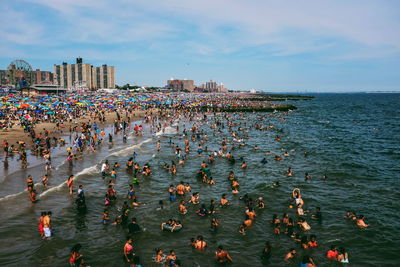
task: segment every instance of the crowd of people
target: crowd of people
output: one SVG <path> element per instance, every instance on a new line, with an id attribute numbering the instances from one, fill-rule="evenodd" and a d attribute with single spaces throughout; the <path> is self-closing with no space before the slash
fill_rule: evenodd
<path id="1" fill-rule="evenodd" d="M 104 142 L 113 143 L 113 134 L 120 134 L 126 143 L 128 135 L 142 136 L 147 126 L 150 133 L 163 132 L 168 127 L 173 127 L 178 140 L 156 141 L 155 148 L 157 152 L 169 150 L 175 158 L 170 164 L 165 163 L 163 167 L 166 173 L 179 177 L 179 170 L 185 167 L 188 159 L 197 158 L 201 159 L 200 167 L 196 175 L 199 185 L 212 186 L 217 183 L 225 183 L 230 190 L 221 194 L 220 200 L 213 199 L 207 204 L 202 200 L 199 192 L 192 192 L 192 186 L 187 182 L 181 181 L 178 185 L 170 184 L 165 185 L 165 195 L 171 203 L 178 202 L 177 215 L 191 216 L 186 205 L 196 206 L 195 216 L 210 217 L 210 230 L 215 232 L 224 221 L 216 217 L 220 209 L 230 209 L 229 195 L 236 196 L 243 202 L 243 219 L 237 227 L 240 234 L 244 235 L 251 230 L 258 219 L 258 213 L 267 208 L 262 195 L 255 196 L 242 192 L 241 182 L 234 172 L 230 171 L 225 180 L 216 180 L 211 173 L 217 160 L 225 160 L 233 165 L 239 163 L 242 170 L 251 168 L 242 156 L 237 156 L 236 151 L 247 144 L 246 140 L 250 139 L 249 128 L 244 124 L 235 122 L 235 116 L 246 116 L 240 114 L 214 113 L 201 109 L 193 109 L 179 101 L 173 108 L 142 101 L 143 106 L 126 102 L 104 106 L 93 104 L 95 96 L 91 96 L 91 105 L 78 105 L 76 100 L 68 102 L 60 98 L 52 113 L 35 111 L 42 109 L 7 109 L 9 118 L 19 118 L 19 123 L 33 140 L 32 152 L 45 160 L 45 173 L 41 180 L 45 190 L 49 183 L 48 174 L 51 170 L 51 146 L 66 146 L 66 158 L 70 168 L 74 168 L 74 162 L 80 160 L 84 153 L 95 152 Z M 154 171 L 148 162 L 142 166 L 137 159 L 138 155 L 134 153 L 126 162 L 126 167 L 124 171 L 118 162 L 111 163 L 106 159 L 101 165 L 100 175 L 108 186 L 104 196 L 104 207 L 101 223 L 105 225 L 125 225 L 128 230 L 128 237 L 122 250 L 124 260 L 132 266 L 142 266 L 138 251 L 134 244 L 134 236 L 142 231 L 135 216 L 130 219 L 132 209 L 140 205 L 137 194 L 140 179 L 150 179 Z M 298 257 L 298 251 L 303 250 L 300 267 L 312 267 L 317 265 L 307 251 L 318 249 L 320 245 L 315 234 L 308 234 L 314 223 L 323 223 L 321 207 L 316 207 L 314 213 L 304 209 L 305 201 L 299 188 L 295 188 L 290 195 L 292 202 L 289 208 L 296 212 L 291 216 L 285 212 L 281 217 L 274 213 L 270 222 L 271 232 L 277 235 L 285 235 L 293 241 L 293 247 L 283 256 L 283 260 L 289 262 Z M 50 136 L 50 131 L 45 128 L 39 132 L 35 126 L 39 121 L 50 121 L 56 124 L 56 129 L 61 129 L 66 121 L 70 121 L 69 133 L 72 137 L 72 143 L 67 145 L 64 139 Z M 75 176 L 70 174 L 65 183 L 68 193 L 74 196 L 78 212 L 86 212 L 86 200 L 83 186 L 74 184 Z M 11 145 L 5 139 L 3 143 L 5 159 L 14 154 L 18 154 L 26 166 L 28 145 L 22 141 Z M 161 248 L 156 248 L 154 261 L 168 266 L 181 267 L 183 259 L 178 258 L 173 249 L 166 256 Z M 43 238 L 50 239 L 52 235 L 51 211 L 42 212 L 39 221 L 39 232 Z M 348 253 L 345 248 L 333 246 L 326 253 L 326 257 L 334 261 L 349 263 Z M 176 233 L 186 228 L 180 220 L 171 218 L 161 222 L 161 231 Z M 81 251 L 82 245 L 76 244 L 71 250 L 69 262 L 71 266 L 87 266 Z M 234 258 L 221 244 L 215 248 L 215 260 L 219 263 L 234 262 Z M 190 240 L 189 246 L 200 252 L 211 248 L 202 234 Z M 99 125 L 105 121 L 106 113 L 115 112 L 114 133 L 107 134 Z M 144 114 L 144 124 L 131 126 L 131 116 L 138 107 L 149 110 Z M 359 228 L 369 227 L 364 216 L 347 211 L 345 218 L 354 221 Z M 207 101 L 213 105 L 238 105 L 234 98 L 219 97 L 215 99 L 202 99 L 203 103 Z M 26 182 L 30 201 L 34 202 L 38 201 L 32 175 L 28 176 Z M 263 260 L 268 261 L 274 253 L 272 243 L 267 241 L 261 255 Z M 222 137 L 218 148 L 208 146 L 211 137 L 207 135 L 208 130 Z M 258 131 L 270 130 L 272 126 L 249 121 L 247 125 Z M 126 183 L 127 195 L 116 192 L 115 183 Z M 286 151 L 281 155 L 275 155 L 267 150 L 266 155 L 272 155 L 277 162 L 291 155 Z M 85 113 L 91 114 L 91 118 L 88 122 L 72 123 Z M 118 178 L 120 172 L 126 172 L 132 179 L 127 183 Z M 125 199 L 121 208 L 115 207 L 116 199 Z M 119 213 L 113 221 L 110 216 L 111 209 Z M 290 166 L 286 172 L 288 178 L 295 174 Z M 280 142 L 282 137 L 277 135 L 273 142 Z M 311 174 L 306 173 L 305 180 L 312 180 Z M 199 101 L 197 97 L 193 97 L 189 103 Z M 182 124 L 190 124 L 189 128 L 180 128 Z M 270 186 L 279 187 L 279 180 Z M 263 158 L 260 163 L 267 164 L 267 159 Z M 159 200 L 161 210 L 163 207 L 163 200 Z M 257 144 L 252 150 L 259 151 Z M 265 119 L 264 115 L 259 115 L 260 120 Z M 241 105 L 250 105 L 246 100 Z M 153 112 L 150 107 L 159 108 Z M 284 121 L 286 113 L 280 116 Z M 258 104 L 251 101 L 252 106 Z"/>

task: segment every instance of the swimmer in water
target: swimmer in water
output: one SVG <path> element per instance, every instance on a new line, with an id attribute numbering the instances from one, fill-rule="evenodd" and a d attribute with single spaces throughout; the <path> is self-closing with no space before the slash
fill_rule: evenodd
<path id="1" fill-rule="evenodd" d="M 215 253 L 215 257 L 218 263 L 225 263 L 229 261 L 229 262 L 233 262 L 233 260 L 228 252 L 229 251 L 224 250 L 222 245 L 220 245 L 219 244 L 218 249 Z"/>
<path id="2" fill-rule="evenodd" d="M 211 222 L 210 225 L 211 223 L 211 228 L 210 230 L 215 232 L 220 223 L 216 218 L 212 218 Z"/>
<path id="3" fill-rule="evenodd" d="M 258 208 L 260 209 L 264 209 L 265 208 L 265 204 L 263 199 L 264 198 L 260 197 L 258 199 Z"/>
<path id="4" fill-rule="evenodd" d="M 305 215 L 305 211 L 303 209 L 301 204 L 298 204 L 297 209 L 297 215 L 300 217 Z"/>
<path id="5" fill-rule="evenodd" d="M 194 244 L 194 248 L 200 251 L 204 251 L 207 245 L 207 244 L 204 240 L 204 239 L 202 235 L 199 235 L 196 240 Z"/>
<path id="6" fill-rule="evenodd" d="M 247 164 L 243 161 L 243 162 L 241 166 L 242 169 L 246 169 L 247 168 Z"/>
<path id="7" fill-rule="evenodd" d="M 348 253 L 346 251 L 343 247 L 339 247 L 339 253 L 337 257 L 337 261 L 338 261 L 342 263 L 349 263 L 348 257 Z"/>
<path id="8" fill-rule="evenodd" d="M 77 244 L 73 246 L 70 253 L 70 256 L 69 260 L 70 266 L 83 266 L 84 263 L 83 256 L 79 251 L 80 250 L 82 246 L 79 244 Z"/>
<path id="9" fill-rule="evenodd" d="M 239 227 L 239 233 L 240 233 L 244 235 L 245 235 L 246 229 L 246 224 L 242 223 Z"/>
<path id="10" fill-rule="evenodd" d="M 199 197 L 200 197 L 198 192 L 194 192 L 196 193 L 193 193 L 189 202 L 193 204 L 194 205 L 199 204 Z"/>
<path id="11" fill-rule="evenodd" d="M 310 256 L 306 255 L 304 255 L 301 262 L 300 267 L 316 267 L 316 266 L 313 260 Z"/>
<path id="12" fill-rule="evenodd" d="M 165 260 L 165 254 L 164 256 L 163 251 L 159 248 L 157 248 L 155 249 L 156 255 L 154 259 L 155 262 L 159 263 L 163 263 Z"/>
<path id="13" fill-rule="evenodd" d="M 185 186 L 185 191 L 187 192 L 191 192 L 191 187 L 189 183 L 186 183 Z"/>
<path id="14" fill-rule="evenodd" d="M 249 207 L 247 211 L 244 213 L 250 218 L 248 219 L 254 220 L 257 215 L 256 214 L 252 207 Z"/>
<path id="15" fill-rule="evenodd" d="M 303 205 L 304 205 L 304 202 L 302 198 L 299 190 L 293 190 L 292 195 L 292 196 L 295 200 L 296 206 L 300 204 Z"/>
<path id="16" fill-rule="evenodd" d="M 28 192 L 32 191 L 34 187 L 33 179 L 31 175 L 28 175 L 26 182 L 27 184 L 27 188 Z"/>
<path id="17" fill-rule="evenodd" d="M 206 204 L 202 204 L 200 210 L 196 211 L 196 214 L 203 217 L 204 215 L 205 217 L 208 213 L 208 211 L 205 205 Z"/>
<path id="18" fill-rule="evenodd" d="M 279 181 L 274 181 L 276 182 L 272 183 L 271 187 L 276 188 L 274 187 L 279 187 L 280 185 Z"/>
<path id="19" fill-rule="evenodd" d="M 291 167 L 289 167 L 287 171 L 287 176 L 289 177 L 293 176 L 293 173 Z"/>
<path id="20" fill-rule="evenodd" d="M 114 168 L 110 171 L 110 175 L 112 179 L 116 179 L 117 178 L 117 174 L 115 168 Z"/>
<path id="21" fill-rule="evenodd" d="M 298 224 L 303 231 L 307 231 L 311 229 L 310 225 L 306 222 L 304 218 L 299 218 L 299 220 L 297 224 Z"/>
<path id="22" fill-rule="evenodd" d="M 51 232 L 51 220 L 52 212 L 50 211 L 49 210 L 43 218 L 43 224 L 44 238 L 47 239 L 51 238 L 52 233 Z"/>
<path id="23" fill-rule="evenodd" d="M 135 197 L 135 192 L 132 185 L 130 185 L 129 188 L 127 195 L 127 198 L 130 199 L 134 199 Z"/>
<path id="24" fill-rule="evenodd" d="M 321 209 L 320 207 L 316 207 L 316 211 L 315 214 L 313 214 L 312 213 L 311 218 L 320 222 L 322 221 L 322 214 Z"/>
<path id="25" fill-rule="evenodd" d="M 169 198 L 171 202 L 175 200 L 175 187 L 171 184 L 168 190 L 169 194 Z"/>
<path id="26" fill-rule="evenodd" d="M 161 148 L 161 144 L 160 140 L 158 140 L 156 146 L 158 152 L 159 152 Z"/>
<path id="27" fill-rule="evenodd" d="M 181 181 L 179 185 L 176 188 L 176 194 L 179 196 L 184 196 L 185 194 L 185 187 L 183 181 Z"/>
<path id="28" fill-rule="evenodd" d="M 365 216 L 364 215 L 360 215 L 358 219 L 356 221 L 357 226 L 361 228 L 366 228 L 370 225 L 364 222 L 365 218 Z"/>
<path id="29" fill-rule="evenodd" d="M 248 227 L 252 226 L 253 222 L 247 214 L 245 217 L 245 219 L 243 223 L 244 225 L 245 223 L 246 227 Z"/>
<path id="30" fill-rule="evenodd" d="M 220 200 L 221 207 L 222 206 L 227 206 L 229 205 L 229 201 L 230 200 L 226 199 L 226 194 L 223 194 Z"/>
<path id="31" fill-rule="evenodd" d="M 314 235 L 310 235 L 310 239 L 308 243 L 308 247 L 313 248 L 313 247 L 317 247 L 318 245 L 317 241 L 316 240 L 316 236 Z"/>
<path id="32" fill-rule="evenodd" d="M 109 224 L 110 219 L 108 210 L 106 209 L 105 208 L 103 215 L 102 221 L 103 225 L 105 225 Z"/>
<path id="33" fill-rule="evenodd" d="M 263 158 L 261 161 L 262 164 L 266 164 L 267 162 L 266 158 Z"/>
<path id="34" fill-rule="evenodd" d="M 30 191 L 29 194 L 29 198 L 33 204 L 34 203 L 37 201 L 36 196 L 36 190 L 34 189 Z"/>
<path id="35" fill-rule="evenodd" d="M 128 161 L 126 165 L 126 169 L 128 170 L 132 170 L 133 168 L 134 162 L 133 161 L 133 157 L 132 157 L 128 159 Z"/>
<path id="36" fill-rule="evenodd" d="M 73 187 L 72 189 L 74 180 L 74 175 L 70 175 L 66 182 L 69 189 L 69 192 L 71 196 L 73 192 Z"/>
<path id="37" fill-rule="evenodd" d="M 42 179 L 42 183 L 45 188 L 47 188 L 48 176 L 46 173 L 45 175 L 43 175 Z"/>
<path id="38" fill-rule="evenodd" d="M 296 256 L 297 253 L 295 249 L 294 248 L 290 248 L 288 253 L 286 255 L 285 253 L 284 260 L 287 261 L 288 261 L 292 259 Z"/>
<path id="39" fill-rule="evenodd" d="M 166 265 L 164 266 L 170 266 L 172 267 L 179 266 L 179 260 L 178 260 L 176 255 L 174 251 L 175 250 L 171 250 L 169 255 L 165 258 Z"/>
<path id="40" fill-rule="evenodd" d="M 124 246 L 123 253 L 124 251 L 124 258 L 126 261 L 127 262 L 131 262 L 135 254 L 133 252 L 133 242 L 131 238 L 128 238 Z"/>
<path id="41" fill-rule="evenodd" d="M 331 245 L 331 248 L 327 251 L 326 256 L 327 258 L 332 260 L 336 260 L 338 255 L 339 254 L 335 245 Z"/>
<path id="42" fill-rule="evenodd" d="M 182 214 L 186 214 L 187 212 L 187 208 L 185 206 L 185 202 L 186 201 L 182 200 L 180 202 L 179 208 L 179 212 Z"/>

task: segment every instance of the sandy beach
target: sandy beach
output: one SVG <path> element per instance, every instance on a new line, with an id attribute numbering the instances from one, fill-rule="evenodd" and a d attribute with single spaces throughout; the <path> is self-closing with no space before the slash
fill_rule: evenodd
<path id="1" fill-rule="evenodd" d="M 85 115 L 71 122 L 64 122 L 62 126 L 60 126 L 60 130 L 58 130 L 55 123 L 46 122 L 42 122 L 36 125 L 35 129 L 39 132 L 44 129 L 48 130 L 51 137 L 58 137 L 63 135 L 69 133 L 69 128 L 78 125 L 78 127 L 82 123 L 86 123 L 94 120 L 89 115 Z M 33 144 L 32 139 L 29 134 L 24 131 L 20 125 L 19 121 L 16 120 L 11 122 L 15 123 L 12 128 L 4 129 L 0 129 L 0 141 L 7 140 L 9 144 L 15 144 L 16 142 L 23 141 L 28 145 L 28 149 Z M 100 127 L 103 127 L 110 124 L 114 123 L 117 118 L 116 112 L 106 112 L 105 122 L 100 122 L 96 121 Z M 132 122 L 133 121 L 142 119 L 147 111 L 141 110 L 135 110 L 130 118 Z M 125 117 L 122 109 L 117 109 L 123 119 Z"/>

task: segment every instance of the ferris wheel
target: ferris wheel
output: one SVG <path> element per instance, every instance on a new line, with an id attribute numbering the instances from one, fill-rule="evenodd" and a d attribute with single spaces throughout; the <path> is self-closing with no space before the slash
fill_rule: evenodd
<path id="1" fill-rule="evenodd" d="M 34 80 L 33 70 L 30 64 L 27 62 L 23 60 L 13 60 L 9 65 L 7 69 L 7 79 L 9 84 L 20 88 L 24 87 L 28 87 L 28 86 L 33 84 Z"/>

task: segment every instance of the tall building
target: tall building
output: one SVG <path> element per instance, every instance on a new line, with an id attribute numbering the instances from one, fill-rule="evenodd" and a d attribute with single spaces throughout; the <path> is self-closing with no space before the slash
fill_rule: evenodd
<path id="1" fill-rule="evenodd" d="M 217 83 L 212 81 L 211 79 L 209 82 L 206 82 L 204 90 L 205 89 L 207 91 L 212 92 L 216 92 L 218 91 L 218 87 Z"/>
<path id="2" fill-rule="evenodd" d="M 223 93 L 227 93 L 228 91 L 228 89 L 224 87 L 223 83 L 219 83 L 221 84 L 217 86 L 217 88 L 218 92 Z"/>
<path id="3" fill-rule="evenodd" d="M 177 91 L 187 91 L 191 92 L 194 91 L 195 86 L 194 85 L 194 81 L 192 80 L 188 80 L 184 79 L 184 80 L 175 79 L 171 79 L 167 81 L 167 86 L 170 90 Z"/>
<path id="4" fill-rule="evenodd" d="M 76 58 L 76 64 L 68 64 L 64 62 L 60 65 L 54 65 L 55 83 L 59 85 L 60 87 L 76 89 L 90 89 L 111 88 L 115 88 L 115 67 L 113 66 L 102 65 L 101 67 L 95 67 L 89 64 L 83 62 L 82 58 Z"/>
<path id="5" fill-rule="evenodd" d="M 105 65 L 103 65 L 99 67 L 93 67 L 93 65 L 91 71 L 92 73 L 92 89 L 110 88 L 114 88 L 115 86 L 115 67 L 104 64 Z"/>
<path id="6" fill-rule="evenodd" d="M 215 82 L 211 80 L 210 81 L 205 83 L 205 84 L 200 85 L 197 89 L 199 91 L 214 93 L 224 93 L 228 92 L 228 89 L 224 87 L 223 83 L 219 83 L 221 84 L 219 85 Z"/>

